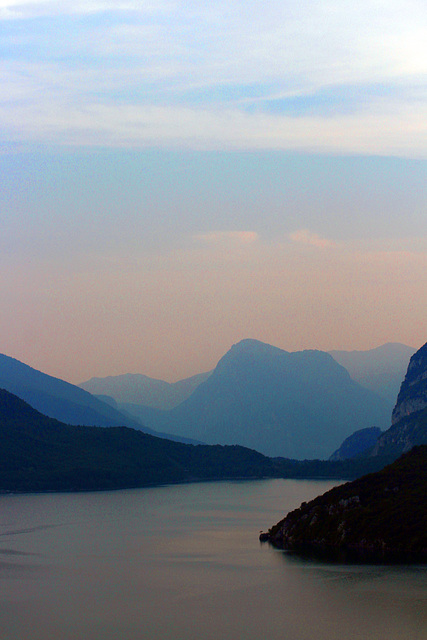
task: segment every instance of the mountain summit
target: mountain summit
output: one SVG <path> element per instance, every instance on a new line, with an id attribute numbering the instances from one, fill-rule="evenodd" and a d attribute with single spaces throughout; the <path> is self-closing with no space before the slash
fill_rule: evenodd
<path id="1" fill-rule="evenodd" d="M 144 423 L 153 428 L 193 438 L 211 444 L 240 444 L 257 450 L 269 456 L 283 456 L 297 459 L 312 458 L 327 458 L 341 443 L 343 439 L 358 429 L 375 424 L 384 428 L 389 424 L 389 412 L 384 401 L 371 391 L 363 388 L 351 379 L 347 371 L 325 352 L 311 350 L 291 353 L 256 340 L 243 340 L 232 347 L 221 359 L 208 379 L 197 387 L 190 397 L 172 410 L 164 412 L 148 410 L 143 417 Z"/>

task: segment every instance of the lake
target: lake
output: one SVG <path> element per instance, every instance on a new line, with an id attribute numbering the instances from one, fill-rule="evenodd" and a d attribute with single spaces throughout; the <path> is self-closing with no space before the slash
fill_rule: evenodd
<path id="1" fill-rule="evenodd" d="M 306 561 L 259 543 L 258 534 L 282 518 L 288 511 L 332 487 L 337 482 L 289 480 L 201 483 L 112 492 L 69 494 L 0 495 L 0 640 L 262 640 L 408 640 L 427 640 L 427 568 L 423 566 L 364 566 L 332 565 Z"/>

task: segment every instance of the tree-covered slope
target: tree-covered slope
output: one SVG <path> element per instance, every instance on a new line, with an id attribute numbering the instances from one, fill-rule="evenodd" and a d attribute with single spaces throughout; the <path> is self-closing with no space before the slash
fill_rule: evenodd
<path id="1" fill-rule="evenodd" d="M 187 445 L 159 438 L 125 427 L 86 427 L 66 425 L 40 414 L 20 399 L 4 390 L 0 390 L 0 490 L 17 491 L 99 489 L 141 486 L 149 484 L 229 477 L 261 477 L 272 474 L 271 461 L 260 453 L 241 447 L 216 447 Z"/>
<path id="2" fill-rule="evenodd" d="M 269 458 L 253 450 L 239 446 L 226 446 L 190 445 L 159 438 L 125 427 L 90 427 L 66 425 L 41 414 L 19 398 L 4 390 L 0 390 L 0 491 L 71 491 L 128 488 L 154 484 L 230 478 L 299 477 L 356 477 L 368 469 L 377 469 L 383 462 L 378 458 L 371 458 L 364 461 L 326 462 L 317 460 L 301 462 L 279 458 Z"/>
<path id="3" fill-rule="evenodd" d="M 358 560 L 407 559 L 427 560 L 427 445 L 415 448 L 384 469 L 333 489 L 291 512 L 268 532 L 272 543 L 282 548 L 304 553 L 326 554 L 332 557 L 341 551 Z"/>

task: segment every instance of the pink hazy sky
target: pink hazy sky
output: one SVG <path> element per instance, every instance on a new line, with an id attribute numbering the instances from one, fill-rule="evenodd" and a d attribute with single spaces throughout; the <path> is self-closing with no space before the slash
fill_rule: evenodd
<path id="1" fill-rule="evenodd" d="M 104 212 L 105 194 L 98 213 L 89 209 L 91 193 L 83 183 L 83 193 L 73 194 L 68 189 L 64 215 L 58 215 L 51 203 L 59 198 L 57 181 L 47 196 L 40 184 L 34 190 L 46 198 L 39 210 L 26 194 L 25 200 L 35 208 L 26 226 L 10 217 L 7 231 L 12 242 L 4 245 L 1 261 L 1 307 L 2 352 L 45 372 L 77 384 L 91 377 L 134 372 L 172 381 L 211 369 L 232 344 L 244 338 L 255 338 L 291 351 L 305 349 L 369 349 L 388 342 L 401 342 L 418 348 L 426 341 L 427 237 L 411 235 L 417 222 L 424 224 L 424 216 L 411 215 L 406 222 L 393 215 L 407 196 L 413 211 L 420 194 L 401 194 L 401 184 L 390 185 L 391 195 L 372 197 L 372 209 L 389 202 L 388 214 L 379 211 L 373 221 L 353 195 L 344 197 L 342 167 L 340 183 L 328 193 L 317 187 L 316 207 L 322 210 L 322 217 L 316 217 L 304 192 L 282 193 L 279 179 L 265 195 L 265 208 L 256 202 L 256 216 L 250 210 L 252 193 L 233 198 L 229 211 L 235 206 L 238 225 L 230 221 L 212 232 L 219 211 L 189 190 L 170 199 L 169 212 L 158 194 L 155 204 L 165 217 L 161 233 L 156 230 L 155 213 L 150 226 L 143 211 L 127 212 L 118 200 L 109 204 L 114 216 Z M 337 159 L 328 180 L 332 186 L 343 162 Z M 364 189 L 359 175 L 361 202 L 373 187 L 374 179 Z M 61 175 L 61 190 L 68 180 L 77 181 L 68 164 L 68 176 Z M 85 216 L 76 213 L 75 198 L 84 203 Z M 218 176 L 205 176 L 218 188 Z M 366 172 L 362 159 L 353 168 Z M 305 158 L 302 166 L 309 171 L 311 162 Z M 265 156 L 258 161 L 275 164 Z M 328 227 L 329 234 L 314 231 Z M 244 228 L 239 217 L 249 219 Z M 213 191 L 212 184 L 203 187 Z"/>
<path id="2" fill-rule="evenodd" d="M 252 337 L 292 351 L 303 349 L 369 349 L 391 341 L 419 347 L 427 340 L 427 103 L 425 91 L 427 64 L 425 0 L 379 2 L 339 0 L 306 4 L 280 0 L 173 2 L 145 2 L 0 0 L 2 63 L 0 73 L 3 99 L 0 104 L 0 351 L 45 372 L 76 383 L 97 376 L 136 372 L 173 381 L 212 368 L 234 342 Z"/>

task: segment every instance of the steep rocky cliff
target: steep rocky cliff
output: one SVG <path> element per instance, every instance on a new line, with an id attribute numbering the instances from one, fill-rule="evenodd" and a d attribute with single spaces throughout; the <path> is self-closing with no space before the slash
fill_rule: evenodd
<path id="1" fill-rule="evenodd" d="M 392 426 L 401 420 L 401 419 L 421 410 L 427 408 L 427 343 L 422 347 L 411 357 L 405 378 L 400 389 L 395 407 L 392 414 Z"/>
<path id="2" fill-rule="evenodd" d="M 378 440 L 372 451 L 371 455 L 377 455 L 392 454 L 397 456 L 404 452 L 409 451 L 414 445 L 427 444 L 427 342 L 411 358 L 405 378 L 402 384 L 392 416 L 392 425 Z"/>

